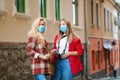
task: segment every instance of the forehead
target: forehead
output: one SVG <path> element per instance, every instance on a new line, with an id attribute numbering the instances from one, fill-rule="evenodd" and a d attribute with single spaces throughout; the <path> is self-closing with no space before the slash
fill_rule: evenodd
<path id="1" fill-rule="evenodd" d="M 40 20 L 40 23 L 45 23 L 45 21 L 44 20 Z"/>
<path id="2" fill-rule="evenodd" d="M 60 20 L 60 24 L 66 24 L 66 22 L 62 20 L 61 22 Z"/>

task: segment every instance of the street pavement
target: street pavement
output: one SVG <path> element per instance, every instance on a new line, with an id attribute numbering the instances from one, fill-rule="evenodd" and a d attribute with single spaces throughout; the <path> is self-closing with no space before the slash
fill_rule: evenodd
<path id="1" fill-rule="evenodd" d="M 93 79 L 96 80 L 120 80 L 120 76 L 116 76 L 118 77 L 106 77 L 99 79 Z"/>

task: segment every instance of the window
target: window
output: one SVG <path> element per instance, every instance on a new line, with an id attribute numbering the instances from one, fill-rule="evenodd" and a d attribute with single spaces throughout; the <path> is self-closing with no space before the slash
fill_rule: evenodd
<path id="1" fill-rule="evenodd" d="M 40 13 L 41 17 L 47 18 L 46 17 L 46 0 L 40 0 Z"/>
<path id="2" fill-rule="evenodd" d="M 104 30 L 106 30 L 106 9 L 104 7 Z"/>
<path id="3" fill-rule="evenodd" d="M 13 9 L 13 17 L 15 22 L 16 18 L 28 20 L 30 20 L 31 16 L 30 15 L 29 2 L 29 0 L 14 0 Z"/>
<path id="4" fill-rule="evenodd" d="M 110 58 L 111 62 L 112 65 L 113 63 L 113 54 L 114 54 L 112 50 L 110 56 L 111 60 Z"/>
<path id="5" fill-rule="evenodd" d="M 117 17 L 114 16 L 114 25 L 117 25 Z"/>
<path id="6" fill-rule="evenodd" d="M 112 25 L 113 27 L 112 18 L 112 11 L 110 14 L 110 31 L 112 31 Z"/>
<path id="7" fill-rule="evenodd" d="M 110 30 L 110 27 L 109 22 L 110 24 L 109 19 L 109 10 L 107 10 L 107 29 Z"/>
<path id="8" fill-rule="evenodd" d="M 73 13 L 73 24 L 77 26 L 78 26 L 78 0 L 72 0 Z"/>
<path id="9" fill-rule="evenodd" d="M 24 13 L 25 13 L 25 0 L 15 0 L 15 4 L 16 6 L 17 12 Z"/>
<path id="10" fill-rule="evenodd" d="M 57 21 L 60 20 L 60 0 L 55 0 L 55 16 Z"/>
<path id="11" fill-rule="evenodd" d="M 116 49 L 114 55 L 115 53 L 115 64 L 117 61 L 117 55 L 116 51 L 117 53 Z"/>
<path id="12" fill-rule="evenodd" d="M 96 3 L 96 25 L 99 26 L 99 12 L 98 3 Z"/>
<path id="13" fill-rule="evenodd" d="M 93 25 L 93 0 L 91 0 L 91 22 Z"/>
<path id="14" fill-rule="evenodd" d="M 93 49 L 92 54 L 92 70 L 94 71 L 96 69 L 95 64 L 95 51 Z"/>
<path id="15" fill-rule="evenodd" d="M 98 58 L 99 54 L 97 50 L 96 52 L 96 64 L 98 64 Z"/>
<path id="16" fill-rule="evenodd" d="M 101 63 L 103 63 L 103 58 L 104 60 L 103 56 L 103 52 L 101 50 Z"/>
<path id="17" fill-rule="evenodd" d="M 5 15 L 6 17 L 8 10 L 7 12 L 6 7 L 5 0 L 0 0 L 0 17 L 1 15 L 3 19 L 5 19 Z"/>
<path id="18" fill-rule="evenodd" d="M 101 69 L 101 60 L 102 56 L 101 51 L 98 51 L 98 69 Z"/>

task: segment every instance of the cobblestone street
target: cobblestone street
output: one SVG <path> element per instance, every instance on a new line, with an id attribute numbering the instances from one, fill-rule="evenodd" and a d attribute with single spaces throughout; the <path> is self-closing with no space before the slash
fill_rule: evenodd
<path id="1" fill-rule="evenodd" d="M 93 79 L 96 80 L 120 80 L 120 76 L 116 76 L 118 77 L 106 77 L 99 79 Z"/>

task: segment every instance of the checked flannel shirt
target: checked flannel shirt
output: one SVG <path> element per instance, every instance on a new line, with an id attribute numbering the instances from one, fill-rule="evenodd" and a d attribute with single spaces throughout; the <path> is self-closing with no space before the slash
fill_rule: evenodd
<path id="1" fill-rule="evenodd" d="M 30 55 L 31 63 L 32 73 L 33 75 L 38 74 L 50 74 L 51 73 L 50 68 L 49 60 L 39 59 L 41 58 L 35 58 L 36 53 L 37 54 L 42 54 L 43 55 L 47 54 L 47 50 L 45 46 L 46 46 L 47 46 L 47 42 L 45 41 L 46 42 L 44 47 L 43 45 L 42 47 L 42 45 L 37 43 L 37 41 L 36 37 L 31 37 L 28 39 L 27 50 L 28 55 Z"/>

